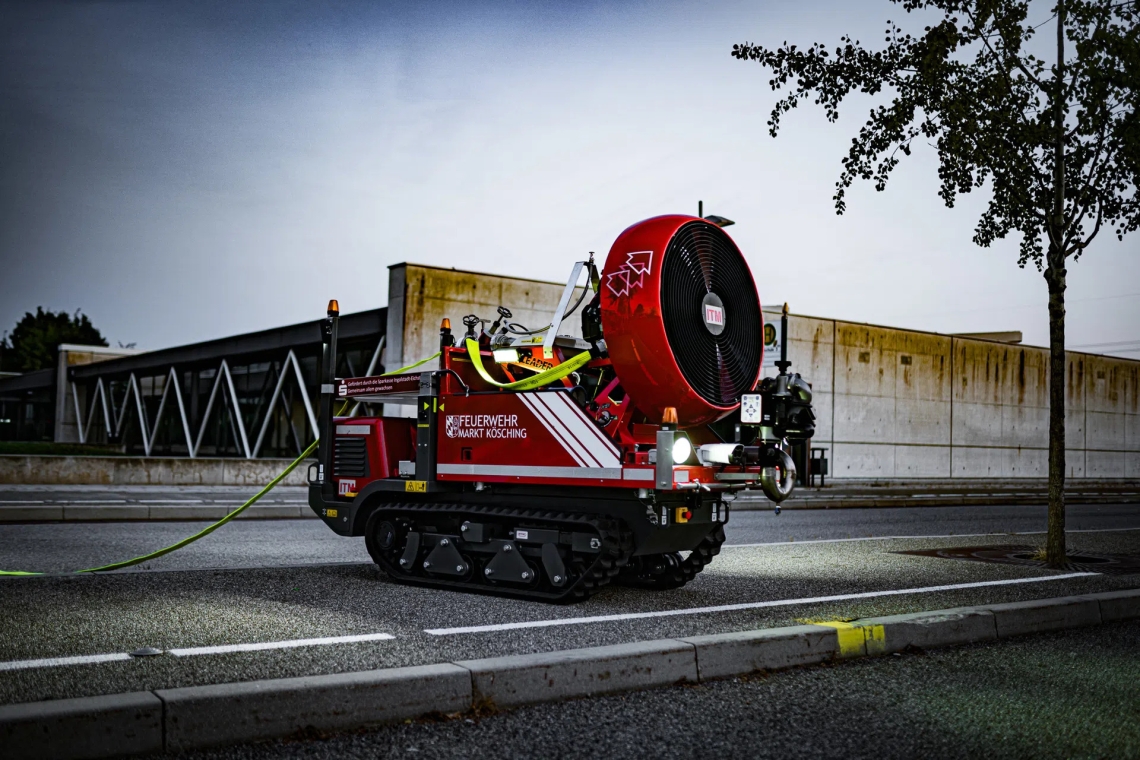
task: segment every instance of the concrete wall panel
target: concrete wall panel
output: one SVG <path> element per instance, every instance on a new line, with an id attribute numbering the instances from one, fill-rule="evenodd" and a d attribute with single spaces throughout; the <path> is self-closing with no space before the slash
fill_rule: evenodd
<path id="1" fill-rule="evenodd" d="M 1099 412 L 1087 411 L 1085 420 L 1086 430 L 1086 448 L 1091 449 L 1125 451 L 1126 442 L 1125 427 L 1127 422 L 1126 415 L 1107 412 Z"/>
<path id="2" fill-rule="evenodd" d="M 889 397 L 840 395 L 836 400 L 835 439 L 837 443 L 841 441 L 854 442 L 890 443 L 896 440 L 895 417 L 895 400 Z"/>
<path id="3" fill-rule="evenodd" d="M 834 322 L 830 320 L 794 316 L 789 319 L 789 332 L 791 337 L 788 348 L 789 358 L 793 363 L 790 371 L 799 373 L 811 383 L 814 393 L 830 393 L 834 387 L 832 372 L 834 361 Z M 765 320 L 779 320 L 780 315 L 767 312 L 764 315 Z M 777 374 L 772 368 L 766 374 Z"/>
<path id="4" fill-rule="evenodd" d="M 1121 478 L 1126 477 L 1126 454 L 1122 452 L 1090 451 L 1085 452 L 1085 468 L 1084 476 L 1094 478 Z"/>
<path id="5" fill-rule="evenodd" d="M 816 432 L 812 445 L 821 446 L 829 445 L 833 438 L 832 403 L 833 394 L 813 392 L 813 409 L 816 415 Z"/>
<path id="6" fill-rule="evenodd" d="M 1008 477 L 1005 475 L 1007 464 L 1003 458 L 1001 449 L 961 446 L 955 445 L 952 453 L 953 461 L 953 478 L 993 478 Z"/>
<path id="7" fill-rule="evenodd" d="M 898 445 L 895 450 L 895 477 L 905 479 L 936 478 L 945 478 L 950 477 L 950 446 L 926 446 Z"/>
<path id="8" fill-rule="evenodd" d="M 1128 452 L 1124 454 L 1124 477 L 1132 479 L 1140 479 L 1140 452 Z"/>
<path id="9" fill-rule="evenodd" d="M 837 441 L 834 445 L 832 475 L 839 478 L 895 478 L 895 468 L 894 463 L 896 447 L 892 444 L 862 444 L 842 443 Z"/>
<path id="10" fill-rule="evenodd" d="M 1001 410 L 1001 437 L 1000 441 L 1001 445 L 1028 447 L 1042 447 L 1048 445 L 1049 412 L 1047 408 L 1011 405 L 1002 405 Z"/>
<path id="11" fill-rule="evenodd" d="M 917 443 L 922 444 L 950 444 L 950 428 L 951 406 L 950 401 L 918 400 L 898 398 L 895 403 L 895 439 L 901 444 Z"/>
<path id="12" fill-rule="evenodd" d="M 995 456 L 1000 456 L 1002 464 L 1002 477 L 1011 478 L 1043 478 L 1048 476 L 1048 454 L 1047 449 L 1035 448 L 1007 448 L 999 450 L 991 450 Z M 1083 477 L 1083 452 L 1072 452 L 1070 464 L 1070 477 Z"/>
<path id="13" fill-rule="evenodd" d="M 953 406 L 953 428 L 952 443 L 955 447 L 969 445 L 998 446 L 1003 444 L 1003 431 L 1002 406 L 995 404 L 956 402 Z"/>
<path id="14" fill-rule="evenodd" d="M 1126 414 L 1124 423 L 1125 429 L 1125 443 L 1123 448 L 1128 451 L 1140 451 L 1140 415 L 1134 414 Z"/>

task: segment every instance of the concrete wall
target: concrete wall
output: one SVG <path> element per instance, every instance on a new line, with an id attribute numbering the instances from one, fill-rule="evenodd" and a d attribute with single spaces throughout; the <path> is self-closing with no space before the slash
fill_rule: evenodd
<path id="1" fill-rule="evenodd" d="M 1042 478 L 1047 476 L 1048 393 L 1047 349 L 795 315 L 790 320 L 789 357 L 795 370 L 812 383 L 817 420 L 816 446 L 827 446 L 832 477 L 861 479 Z M 397 367 L 436 352 L 440 320 L 448 316 L 458 338 L 463 332 L 461 318 L 470 312 L 492 320 L 500 304 L 512 309 L 514 320 L 533 329 L 547 324 L 561 294 L 561 284 L 400 263 L 390 269 L 387 367 Z M 1140 478 L 1140 361 L 1070 352 L 1067 385 L 1067 462 L 1070 478 Z M 580 336 L 580 318 L 576 312 L 558 332 Z M 765 311 L 765 320 L 779 320 L 779 313 Z"/>
<path id="2" fill-rule="evenodd" d="M 1048 394 L 1047 349 L 793 315 L 790 320 L 789 358 L 793 368 L 813 384 L 818 425 L 813 445 L 829 447 L 831 477 L 864 479 L 1039 478 L 1047 477 Z M 1066 386 L 1067 471 L 1072 478 L 1140 478 L 1140 361 L 1070 352 Z M 779 319 L 778 314 L 765 312 L 765 319 Z"/>
<path id="3" fill-rule="evenodd" d="M 501 305 L 512 311 L 512 321 L 533 329 L 548 325 L 566 283 L 554 283 L 408 264 L 397 264 L 390 269 L 386 365 L 395 368 L 432 354 L 439 349 L 438 337 L 441 320 L 449 317 L 458 342 L 465 330 L 461 319 L 469 313 L 492 321 L 497 317 L 497 307 Z M 581 337 L 580 308 L 560 326 L 558 333 Z M 572 267 L 571 261 L 565 270 L 568 278 Z"/>

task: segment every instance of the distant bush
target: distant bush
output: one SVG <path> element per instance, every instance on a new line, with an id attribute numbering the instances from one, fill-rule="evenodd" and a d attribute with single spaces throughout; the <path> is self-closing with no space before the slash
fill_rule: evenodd
<path id="1" fill-rule="evenodd" d="M 35 313 L 27 312 L 7 337 L 0 341 L 0 371 L 29 372 L 55 366 L 58 345 L 68 343 L 75 344 L 104 346 L 108 345 L 99 330 L 94 327 L 87 316 L 78 310 L 72 315 L 65 312 L 45 311 L 41 305 Z"/>

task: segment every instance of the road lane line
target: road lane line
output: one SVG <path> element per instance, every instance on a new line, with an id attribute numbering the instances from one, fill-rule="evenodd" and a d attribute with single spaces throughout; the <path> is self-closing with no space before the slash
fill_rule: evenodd
<path id="1" fill-rule="evenodd" d="M 395 636 L 386 632 L 356 635 L 242 644 L 170 649 L 166 653 L 181 657 L 239 652 L 281 649 L 360 642 L 393 640 Z M 0 672 L 34 668 L 55 667 L 131 660 L 132 656 L 127 653 L 89 655 L 0 662 Z"/>
<path id="2" fill-rule="evenodd" d="M 902 535 L 855 537 L 831 539 L 814 539 L 794 541 L 729 544 L 722 545 L 722 549 L 812 544 L 910 539 L 933 539 L 1012 536 L 1045 535 L 1046 531 L 1026 531 L 1022 532 L 1006 532 L 963 534 L 917 535 Z M 1140 526 L 1126 528 L 1082 529 L 1067 529 L 1065 534 L 1082 533 L 1122 532 L 1140 530 Z"/>
<path id="3" fill-rule="evenodd" d="M 168 654 L 180 657 L 227 653 L 283 649 L 359 642 L 391 640 L 395 638 L 392 634 L 382 633 L 365 634 L 345 636 L 241 644 L 169 649 Z"/>
<path id="4" fill-rule="evenodd" d="M 125 653 L 62 657 L 16 661 L 0 662 L 0 671 L 10 671 L 36 668 L 98 663 L 116 661 L 130 660 L 131 656 Z"/>
<path id="5" fill-rule="evenodd" d="M 1098 573 L 1080 572 L 1052 576 L 998 580 L 913 588 L 794 599 L 776 600 L 702 607 L 558 619 L 448 628 L 425 629 L 425 633 L 437 636 L 492 632 L 536 628 L 702 614 L 863 599 L 900 595 L 919 594 L 997 586 L 1036 583 L 1100 575 Z"/>
<path id="6" fill-rule="evenodd" d="M 128 503 L 126 499 L 119 499 L 117 500 L 54 500 L 50 502 L 54 505 L 67 506 L 102 505 L 124 505 Z"/>
<path id="7" fill-rule="evenodd" d="M 14 501 L 10 500 L 3 500 L 5 501 L 0 501 L 0 505 L 19 505 L 42 504 L 46 503 L 42 500 L 18 500 Z"/>
<path id="8" fill-rule="evenodd" d="M 193 499 L 168 499 L 146 500 L 139 499 L 137 503 L 142 504 L 165 505 L 199 504 L 203 503 L 203 500 Z"/>

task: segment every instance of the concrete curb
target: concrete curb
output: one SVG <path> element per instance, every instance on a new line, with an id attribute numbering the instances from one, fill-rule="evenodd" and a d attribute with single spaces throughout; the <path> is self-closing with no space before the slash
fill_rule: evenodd
<path id="1" fill-rule="evenodd" d="M 604 694 L 698 680 L 696 654 L 693 644 L 668 639 L 583 649 L 455 662 L 470 671 L 475 704 L 491 701 L 500 708 L 576 697 Z"/>
<path id="2" fill-rule="evenodd" d="M 88 698 L 0 706 L 0 744 L 10 758 L 91 758 L 181 750 L 288 736 L 308 729 L 339 730 L 438 713 L 449 713 L 492 704 L 502 707 L 717 679 L 844 658 L 897 652 L 910 647 L 933 648 L 1140 618 L 1140 588 L 1071 597 L 959 608 L 855 620 L 634 643 L 584 649 L 341 674 L 202 686 Z"/>
<path id="3" fill-rule="evenodd" d="M 130 693 L 12 705 L 0 707 L 0 742 L 4 757 L 53 760 L 113 757 L 123 755 L 152 753 L 163 750 L 163 702 L 152 692 Z"/>
<path id="4" fill-rule="evenodd" d="M 310 729 L 333 730 L 393 721 L 434 712 L 455 712 L 468 708 L 472 702 L 470 673 L 454 664 L 433 665 L 305 677 L 180 688 L 153 692 L 164 705 L 165 750 L 173 751 L 284 736 Z"/>

